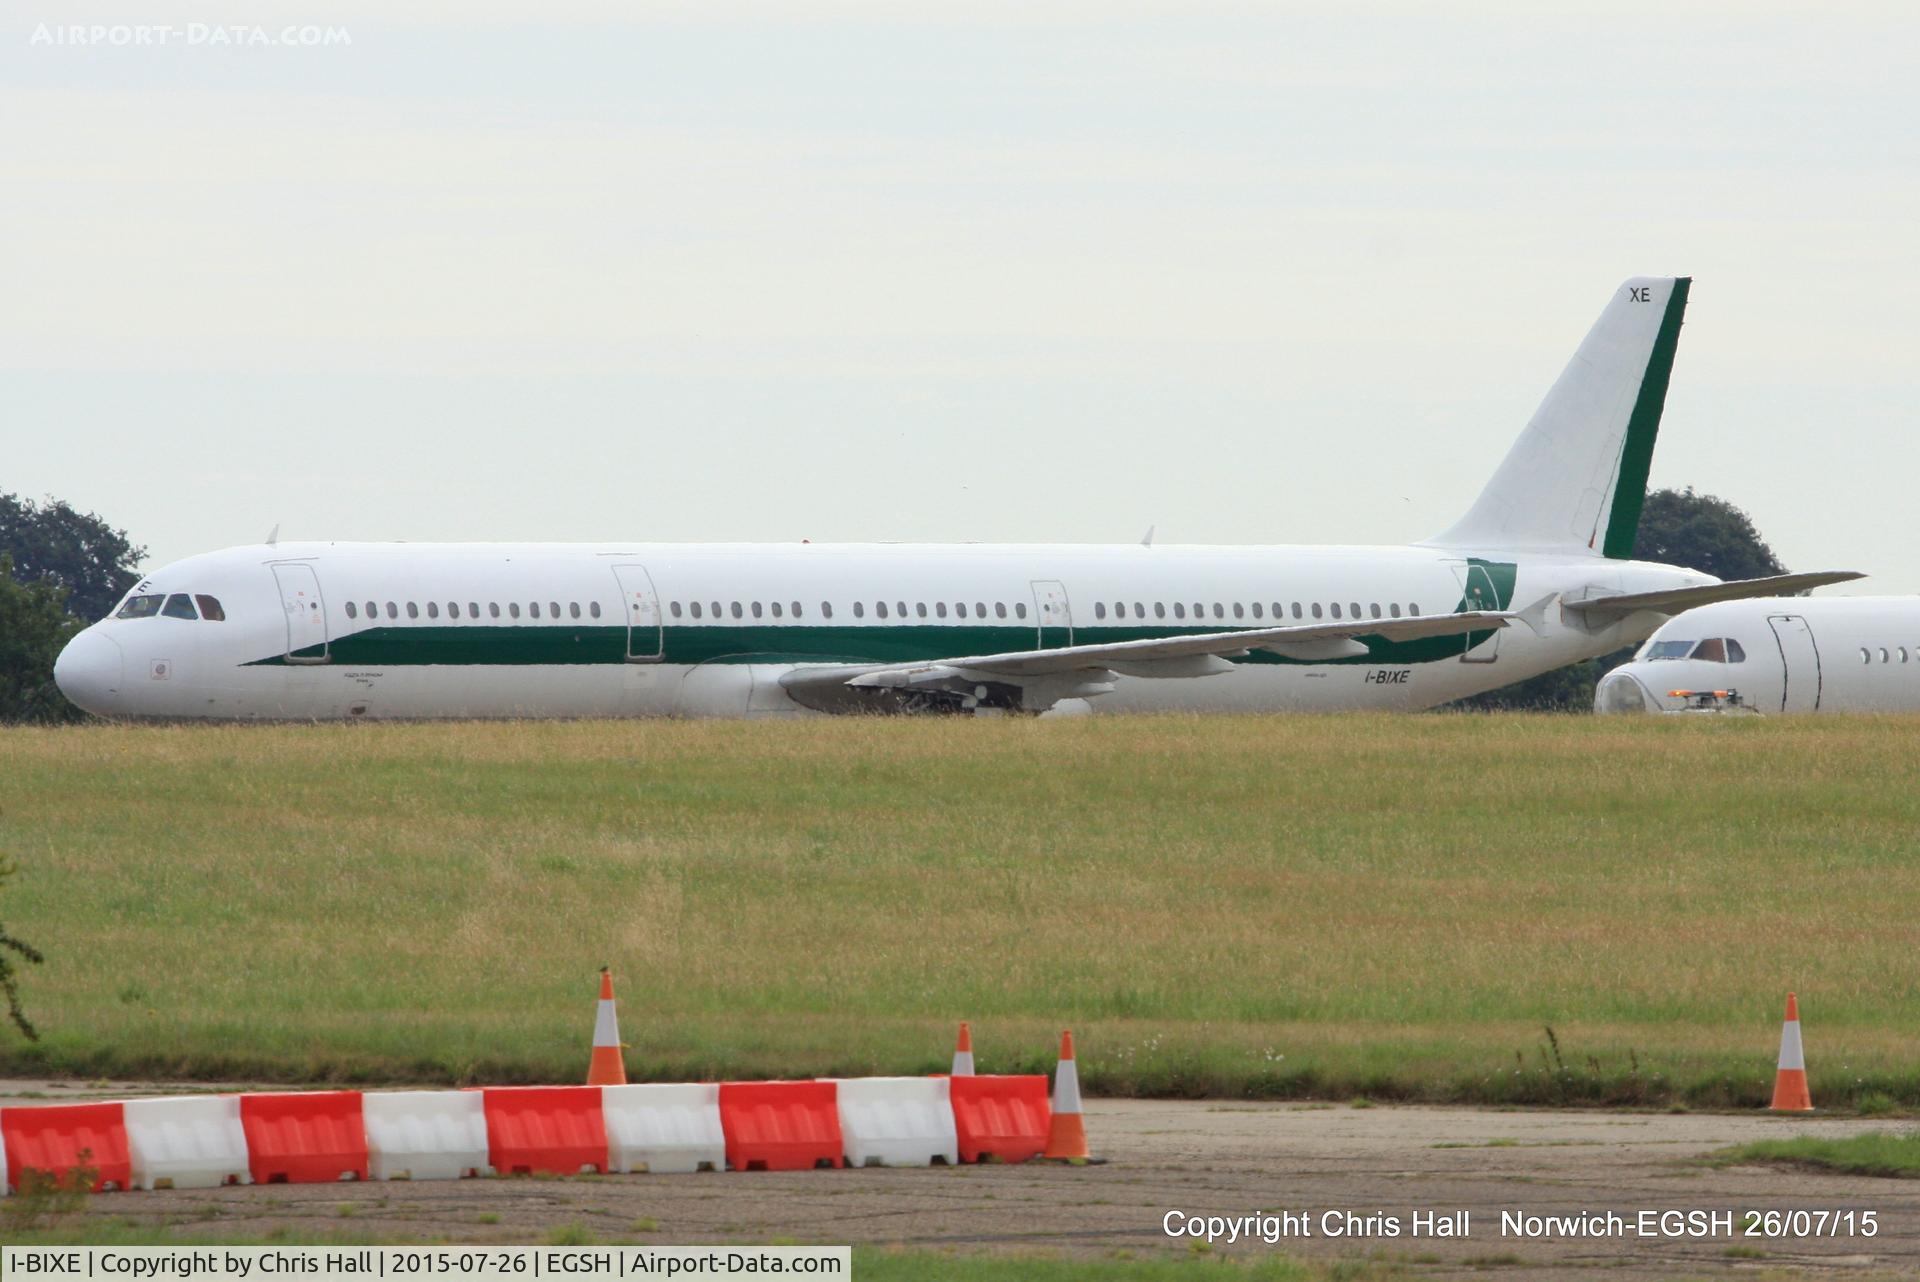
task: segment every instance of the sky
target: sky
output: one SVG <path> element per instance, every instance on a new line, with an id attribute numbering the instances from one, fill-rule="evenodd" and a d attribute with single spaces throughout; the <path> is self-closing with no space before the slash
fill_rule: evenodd
<path id="1" fill-rule="evenodd" d="M 1632 275 L 1687 274 L 1695 281 L 1650 481 L 1715 493 L 1746 509 L 1789 568 L 1868 570 L 1860 591 L 1920 593 L 1920 76 L 1920 8 L 1909 4 L 972 4 L 426 3 L 25 0 L 0 20 L 0 491 L 62 498 L 126 528 L 154 564 L 263 537 L 392 540 L 988 540 L 1212 543 L 1407 542 L 1444 529 L 1469 505 L 1618 283 Z"/>

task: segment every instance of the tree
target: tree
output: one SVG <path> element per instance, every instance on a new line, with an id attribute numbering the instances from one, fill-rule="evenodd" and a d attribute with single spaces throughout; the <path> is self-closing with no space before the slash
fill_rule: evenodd
<path id="1" fill-rule="evenodd" d="M 1698 494 L 1690 486 L 1682 490 L 1664 489 L 1648 493 L 1633 547 L 1633 559 L 1680 566 L 1732 581 L 1787 573 L 1746 512 L 1720 497 Z M 1631 657 L 1633 646 L 1601 657 L 1564 667 L 1506 687 L 1458 701 L 1448 707 L 1472 710 L 1590 711 L 1598 678 Z"/>
<path id="2" fill-rule="evenodd" d="M 80 719 L 83 714 L 63 697 L 53 680 L 53 665 L 65 643 L 87 625 L 66 610 L 66 589 L 43 582 L 23 584 L 14 577 L 11 557 L 0 551 L 0 722 L 60 722 Z"/>
<path id="3" fill-rule="evenodd" d="M 23 583 L 66 588 L 65 609 L 89 622 L 103 617 L 138 579 L 136 568 L 147 550 L 131 544 L 125 531 L 113 528 L 95 514 L 78 512 L 64 501 L 51 499 L 40 505 L 7 493 L 0 493 L 0 552 L 12 554 L 12 577 Z"/>

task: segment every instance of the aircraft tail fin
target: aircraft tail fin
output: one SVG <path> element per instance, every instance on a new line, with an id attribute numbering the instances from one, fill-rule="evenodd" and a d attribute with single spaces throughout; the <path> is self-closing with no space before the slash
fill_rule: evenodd
<path id="1" fill-rule="evenodd" d="M 1633 278 L 1620 286 L 1476 502 L 1460 521 L 1426 543 L 1449 548 L 1515 550 L 1583 550 L 1614 559 L 1630 558 L 1690 285 L 1690 278 Z"/>

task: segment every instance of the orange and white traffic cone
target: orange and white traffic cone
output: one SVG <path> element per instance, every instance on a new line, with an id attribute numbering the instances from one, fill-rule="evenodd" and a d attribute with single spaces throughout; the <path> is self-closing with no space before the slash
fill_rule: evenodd
<path id="1" fill-rule="evenodd" d="M 1047 1143 L 1042 1156 L 1047 1159 L 1085 1161 L 1090 1155 L 1085 1129 L 1071 1031 L 1063 1031 L 1052 1100 L 1051 1119 Z"/>
<path id="2" fill-rule="evenodd" d="M 975 1072 L 970 1026 L 968 1022 L 962 1022 L 960 1026 L 950 1074 L 952 1076 L 974 1076 Z"/>
<path id="3" fill-rule="evenodd" d="M 602 968 L 601 984 L 590 1064 L 586 1084 L 590 1086 L 624 1085 L 627 1081 L 618 1029 L 610 968 Z"/>
<path id="4" fill-rule="evenodd" d="M 1770 1107 L 1772 1111 L 1813 1111 L 1806 1076 L 1796 996 L 1790 992 L 1787 997 L 1785 1022 L 1783 1026 L 1774 1092 Z"/>

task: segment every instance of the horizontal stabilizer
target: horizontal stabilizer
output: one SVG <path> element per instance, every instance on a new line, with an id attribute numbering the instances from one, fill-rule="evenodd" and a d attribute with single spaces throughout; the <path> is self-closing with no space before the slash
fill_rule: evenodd
<path id="1" fill-rule="evenodd" d="M 1791 574 L 1642 593 L 1600 596 L 1581 600 L 1562 600 L 1564 608 L 1589 614 L 1623 615 L 1641 611 L 1649 611 L 1671 615 L 1696 607 L 1723 601 L 1794 594 L 1822 586 L 1865 578 L 1863 572 L 1829 571 Z"/>

